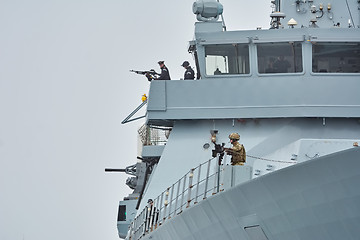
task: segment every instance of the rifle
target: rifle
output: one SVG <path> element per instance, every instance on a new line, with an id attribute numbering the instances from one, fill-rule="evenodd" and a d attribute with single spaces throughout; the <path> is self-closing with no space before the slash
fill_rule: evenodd
<path id="1" fill-rule="evenodd" d="M 151 71 L 144 71 L 130 70 L 130 72 L 134 72 L 138 74 L 145 75 L 147 77 L 148 81 L 151 81 L 157 78 L 157 76 L 160 76 L 160 74 L 156 73 L 154 69 L 149 70 Z"/>

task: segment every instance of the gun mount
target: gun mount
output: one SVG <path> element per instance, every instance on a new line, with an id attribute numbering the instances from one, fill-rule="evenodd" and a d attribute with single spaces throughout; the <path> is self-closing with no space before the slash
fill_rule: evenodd
<path id="1" fill-rule="evenodd" d="M 105 168 L 105 172 L 125 172 L 127 174 L 131 175 L 136 176 L 136 164 L 129 166 L 124 169 L 117 169 L 109 168 Z"/>

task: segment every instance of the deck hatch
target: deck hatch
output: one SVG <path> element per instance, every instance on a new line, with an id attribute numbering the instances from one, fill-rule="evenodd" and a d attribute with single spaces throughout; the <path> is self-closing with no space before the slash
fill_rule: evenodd
<path id="1" fill-rule="evenodd" d="M 244 227 L 245 232 L 247 233 L 250 239 L 251 240 L 268 240 L 268 239 L 261 227 L 259 225 L 256 225 L 252 226 Z"/>

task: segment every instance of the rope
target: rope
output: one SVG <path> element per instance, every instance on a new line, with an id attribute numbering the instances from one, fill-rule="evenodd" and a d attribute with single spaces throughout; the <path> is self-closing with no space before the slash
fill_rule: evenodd
<path id="1" fill-rule="evenodd" d="M 289 161 L 275 160 L 263 158 L 249 155 L 245 155 L 248 157 L 260 160 L 274 162 L 285 163 L 294 164 L 298 162 L 296 161 L 289 162 L 291 161 Z"/>
<path id="2" fill-rule="evenodd" d="M 352 25 L 353 25 L 354 28 L 355 26 L 351 12 L 349 7 L 348 0 L 346 0 L 346 3 L 348 10 Z"/>

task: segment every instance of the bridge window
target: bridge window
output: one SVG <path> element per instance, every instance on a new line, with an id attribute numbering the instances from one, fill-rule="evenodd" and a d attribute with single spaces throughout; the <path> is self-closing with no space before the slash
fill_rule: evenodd
<path id="1" fill-rule="evenodd" d="M 221 45 L 210 45 L 205 47 L 206 65 L 206 75 L 239 74 L 249 74 L 249 48 L 247 44 L 225 44 Z"/>
<path id="2" fill-rule="evenodd" d="M 302 48 L 301 43 L 289 42 L 291 43 L 266 43 L 257 45 L 258 69 L 259 73 L 295 73 L 303 71 L 302 60 Z"/>
<path id="3" fill-rule="evenodd" d="M 318 73 L 360 73 L 360 43 L 318 43 L 320 42 L 312 44 L 312 68 L 313 72 Z"/>

